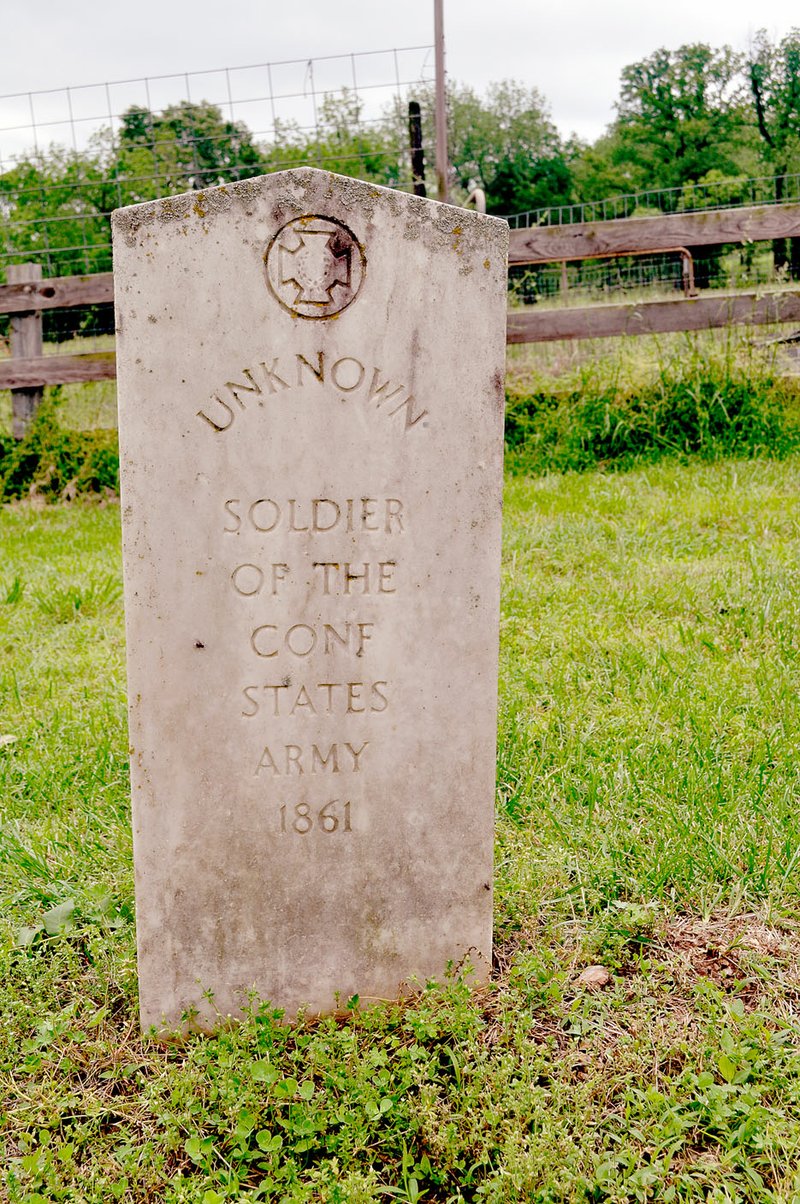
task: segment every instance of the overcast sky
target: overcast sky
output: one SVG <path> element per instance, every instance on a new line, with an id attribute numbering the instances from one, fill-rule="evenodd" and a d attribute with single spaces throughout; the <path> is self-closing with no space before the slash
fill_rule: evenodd
<path id="1" fill-rule="evenodd" d="M 136 4 L 99 0 L 0 0 L 0 92 L 5 94 L 172 73 L 191 72 L 431 43 L 433 39 L 433 0 L 302 0 L 191 0 L 137 0 Z M 700 40 L 744 49 L 760 26 L 778 39 L 800 22 L 800 8 L 789 0 L 658 0 L 445 0 L 447 67 L 452 78 L 483 91 L 490 81 L 512 77 L 541 90 L 561 131 L 593 140 L 612 118 L 621 68 L 659 48 Z M 199 99 L 215 99 L 212 82 L 201 82 Z M 130 100 L 118 91 L 113 102 L 121 107 Z M 38 101 L 37 121 L 45 102 Z M 10 111 L 6 100 L 0 118 Z"/>

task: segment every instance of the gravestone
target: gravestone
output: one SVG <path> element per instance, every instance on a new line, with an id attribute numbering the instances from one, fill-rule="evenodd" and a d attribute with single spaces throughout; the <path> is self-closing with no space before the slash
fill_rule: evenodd
<path id="1" fill-rule="evenodd" d="M 113 215 L 131 764 L 142 1026 L 214 1028 L 259 998 L 287 1011 L 333 1012 L 356 994 L 366 1004 L 462 966 L 483 978 L 490 965 L 507 233 L 504 222 L 306 167 L 125 209 Z"/>

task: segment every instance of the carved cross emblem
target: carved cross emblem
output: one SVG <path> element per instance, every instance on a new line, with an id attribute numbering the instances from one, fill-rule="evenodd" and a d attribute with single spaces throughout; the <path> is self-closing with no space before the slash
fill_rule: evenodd
<path id="1" fill-rule="evenodd" d="M 337 220 L 316 215 L 309 215 L 294 219 L 281 228 L 273 239 L 265 255 L 269 287 L 279 303 L 294 316 L 317 319 L 330 317 L 342 311 L 355 299 L 363 280 L 365 261 L 363 250 L 350 230 Z"/>
<path id="2" fill-rule="evenodd" d="M 331 303 L 333 290 L 337 284 L 349 289 L 351 274 L 351 246 L 337 247 L 337 235 L 323 230 L 305 230 L 299 237 L 299 243 L 295 249 L 280 245 L 281 265 L 281 284 L 293 284 L 297 286 L 296 303 L 325 306 Z"/>

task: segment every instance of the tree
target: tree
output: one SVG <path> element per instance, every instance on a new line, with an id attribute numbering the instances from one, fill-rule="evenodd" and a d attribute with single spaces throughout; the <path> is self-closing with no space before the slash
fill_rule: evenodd
<path id="1" fill-rule="evenodd" d="M 773 46 L 764 30 L 759 31 L 754 40 L 748 63 L 748 74 L 758 130 L 762 143 L 762 157 L 771 174 L 775 174 L 775 201 L 781 201 L 785 193 L 785 175 L 800 168 L 800 30 L 794 29 L 779 43 Z M 788 261 L 786 239 L 777 239 L 772 242 L 775 268 L 784 267 Z M 791 239 L 791 271 L 793 276 L 800 274 L 800 239 Z"/>
<path id="2" fill-rule="evenodd" d="M 286 123 L 278 127 L 272 144 L 264 150 L 265 170 L 276 170 L 307 164 L 391 187 L 400 187 L 408 173 L 405 163 L 407 157 L 406 140 L 396 127 L 396 116 L 393 110 L 372 121 L 364 120 L 362 103 L 356 94 L 345 88 L 338 94 L 328 94 L 321 101 L 314 130 L 303 131 L 295 124 Z"/>
<path id="3" fill-rule="evenodd" d="M 448 141 L 456 188 L 466 195 L 476 183 L 485 190 L 489 213 L 511 214 L 546 206 L 568 204 L 572 198 L 572 175 L 567 153 L 540 93 L 512 79 L 490 85 L 486 99 L 481 99 L 472 89 L 455 85 L 450 88 Z"/>
<path id="4" fill-rule="evenodd" d="M 451 187 L 455 198 L 463 201 L 475 185 L 485 189 L 488 211 L 507 214 L 547 205 L 569 203 L 572 187 L 568 148 L 563 147 L 539 92 L 509 80 L 490 86 L 487 98 L 480 98 L 472 89 L 451 84 L 448 95 L 448 139 L 451 168 Z M 394 187 L 411 187 L 407 99 L 398 97 L 377 121 L 363 122 L 360 103 L 354 95 L 344 90 L 340 96 L 328 97 L 320 109 L 318 129 L 304 138 L 299 130 L 286 127 L 266 155 L 274 166 L 306 162 Z M 434 157 L 435 137 L 433 122 L 434 101 L 432 86 L 419 86 L 411 96 L 421 104 L 423 119 L 423 142 L 429 169 Z"/>
<path id="5" fill-rule="evenodd" d="M 200 189 L 257 175 L 264 171 L 264 158 L 244 123 L 226 120 L 218 106 L 205 102 L 193 103 L 184 100 L 156 115 L 144 107 L 132 106 L 123 114 L 114 164 L 115 176 L 122 184 L 127 204 L 173 193 Z"/>
<path id="6" fill-rule="evenodd" d="M 137 106 L 126 111 L 116 138 L 109 127 L 95 133 L 86 151 L 73 151 L 53 144 L 45 151 L 29 152 L 14 168 L 0 176 L 0 238 L 6 254 L 41 261 L 46 276 L 111 271 L 110 212 L 117 207 L 162 196 L 252 176 L 264 170 L 264 157 L 244 124 L 227 121 L 215 105 L 181 103 L 156 114 Z"/>
<path id="7" fill-rule="evenodd" d="M 743 154 L 752 143 L 751 127 L 745 101 L 741 57 L 726 45 L 718 50 L 700 43 L 681 46 L 673 51 L 662 49 L 623 70 L 613 153 L 618 165 L 626 164 L 638 190 L 679 188 L 716 170 L 729 177 L 741 174 Z"/>
<path id="8" fill-rule="evenodd" d="M 756 164 L 755 137 L 742 70 L 743 58 L 726 45 L 719 49 L 700 43 L 681 46 L 675 50 L 659 49 L 645 59 L 627 66 L 622 73 L 616 118 L 603 138 L 580 155 L 573 170 L 583 199 L 592 200 L 627 193 L 637 194 L 638 207 L 671 211 L 704 202 L 711 188 L 731 190 L 739 177 L 752 175 Z M 694 247 L 697 283 L 709 284 L 721 252 L 720 247 Z M 702 182 L 706 185 L 696 193 L 692 186 Z"/>
<path id="9" fill-rule="evenodd" d="M 575 191 L 579 200 L 588 202 L 620 197 L 638 191 L 643 183 L 637 162 L 631 161 L 628 146 L 623 144 L 616 126 L 612 125 L 595 143 L 576 146 L 572 162 L 572 171 Z M 628 216 L 624 208 L 620 216 Z M 613 212 L 608 216 L 617 216 Z"/>
<path id="10" fill-rule="evenodd" d="M 118 202 L 116 190 L 109 176 L 107 160 L 101 140 L 97 138 L 87 152 L 81 153 L 53 145 L 46 151 L 31 152 L 12 169 L 0 176 L 0 238 L 5 254 L 42 263 L 45 275 L 101 272 L 111 269 L 110 236 L 107 215 Z"/>

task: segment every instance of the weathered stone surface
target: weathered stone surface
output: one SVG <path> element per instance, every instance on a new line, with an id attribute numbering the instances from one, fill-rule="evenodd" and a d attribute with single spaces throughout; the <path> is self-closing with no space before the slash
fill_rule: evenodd
<path id="1" fill-rule="evenodd" d="M 142 1024 L 177 1026 L 185 1014 L 210 1029 L 256 996 L 288 1010 L 331 1011 L 357 993 L 363 1001 L 396 996 L 409 981 L 443 976 L 449 963 L 469 963 L 484 976 L 490 959 L 507 228 L 499 221 L 307 168 L 118 211 L 114 219 L 131 758 Z"/>

